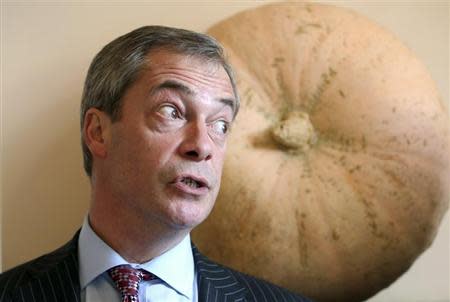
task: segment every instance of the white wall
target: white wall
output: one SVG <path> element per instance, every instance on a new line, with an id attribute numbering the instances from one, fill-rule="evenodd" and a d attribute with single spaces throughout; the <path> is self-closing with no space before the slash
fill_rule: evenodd
<path id="1" fill-rule="evenodd" d="M 2 230 L 0 239 L 3 270 L 51 250 L 67 241 L 79 226 L 87 210 L 89 197 L 88 182 L 83 173 L 79 142 L 78 111 L 83 81 L 90 61 L 102 46 L 119 35 L 145 24 L 160 24 L 204 31 L 212 24 L 243 9 L 260 5 L 268 1 L 196 1 L 189 4 L 185 1 L 141 1 L 137 2 L 101 1 L 4 1 L 2 5 L 1 19 L 2 51 L 1 131 L 2 135 L 1 165 L 1 203 L 2 215 L 0 226 Z M 445 101 L 449 101 L 449 2 L 444 0 L 431 2 L 403 1 L 399 2 L 335 1 L 327 3 L 354 8 L 393 31 L 414 50 L 429 68 L 432 75 L 436 80 Z M 450 301 L 449 282 L 449 217 L 448 212 L 432 248 L 421 256 L 408 273 L 403 276 L 393 285 L 369 301 Z"/>

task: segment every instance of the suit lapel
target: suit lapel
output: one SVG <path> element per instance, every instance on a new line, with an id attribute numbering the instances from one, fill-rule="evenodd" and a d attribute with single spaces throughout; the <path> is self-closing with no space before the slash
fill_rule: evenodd
<path id="1" fill-rule="evenodd" d="M 240 284 L 230 270 L 211 261 L 200 253 L 196 247 L 192 244 L 195 265 L 197 272 L 198 294 L 198 302 L 225 301 L 235 301 L 239 300 L 241 301 L 247 292 L 246 288 Z"/>

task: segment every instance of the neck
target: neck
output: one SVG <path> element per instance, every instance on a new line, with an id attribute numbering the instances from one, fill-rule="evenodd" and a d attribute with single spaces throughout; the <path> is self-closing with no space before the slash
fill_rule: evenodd
<path id="1" fill-rule="evenodd" d="M 165 225 L 155 217 L 145 217 L 137 213 L 130 212 L 129 209 L 125 210 L 121 209 L 118 202 L 117 204 L 111 204 L 115 201 L 101 202 L 93 199 L 89 213 L 89 222 L 91 227 L 97 235 L 126 260 L 131 263 L 144 263 L 162 254 L 175 246 L 182 241 L 189 232 L 189 230 L 183 229 L 175 229 Z"/>

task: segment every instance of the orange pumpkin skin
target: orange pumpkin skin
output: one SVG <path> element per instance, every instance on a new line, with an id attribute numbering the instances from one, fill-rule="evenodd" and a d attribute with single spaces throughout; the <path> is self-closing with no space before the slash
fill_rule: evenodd
<path id="1" fill-rule="evenodd" d="M 418 255 L 428 247 L 448 206 L 450 181 L 449 120 L 434 83 L 422 63 L 391 34 L 354 12 L 336 7 L 313 4 L 285 4 L 265 6 L 238 14 L 212 27 L 209 32 L 223 44 L 236 71 L 242 101 L 241 108 L 229 138 L 221 190 L 215 208 L 208 219 L 193 232 L 194 241 L 207 255 L 220 262 L 322 301 L 358 301 L 369 297 L 390 284 L 409 268 Z"/>

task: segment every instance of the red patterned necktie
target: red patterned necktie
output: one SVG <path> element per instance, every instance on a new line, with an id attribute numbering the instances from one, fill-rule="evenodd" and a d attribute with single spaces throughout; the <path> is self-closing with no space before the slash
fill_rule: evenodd
<path id="1" fill-rule="evenodd" d="M 139 285 L 142 280 L 146 281 L 151 280 L 155 278 L 152 274 L 142 269 L 136 269 L 128 265 L 120 265 L 112 268 L 108 270 L 108 272 L 114 282 L 122 297 L 122 302 L 139 302 L 138 294 L 139 292 Z"/>

